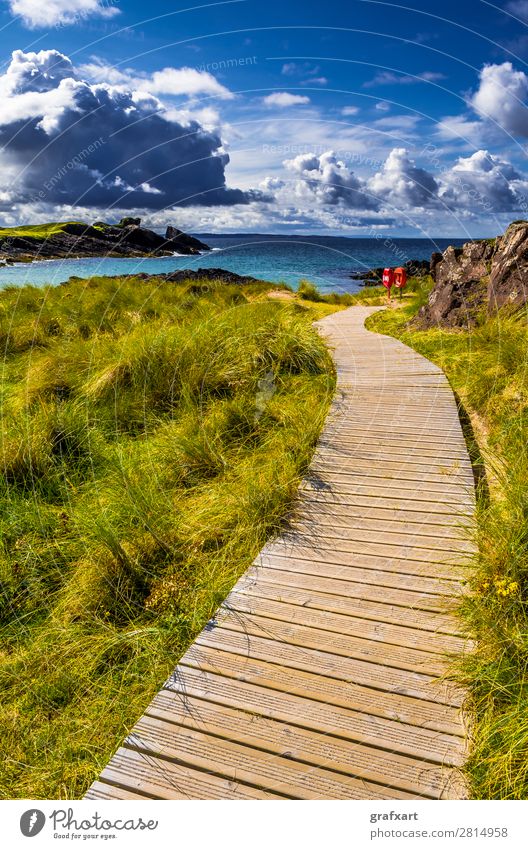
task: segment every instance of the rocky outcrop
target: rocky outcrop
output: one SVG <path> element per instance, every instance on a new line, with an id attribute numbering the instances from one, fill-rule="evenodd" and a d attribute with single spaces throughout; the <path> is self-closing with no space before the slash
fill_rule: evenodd
<path id="1" fill-rule="evenodd" d="M 491 313 L 507 305 L 518 308 L 528 301 L 528 221 L 518 221 L 510 225 L 503 236 L 493 239 L 478 240 L 464 244 L 461 248 L 450 247 L 442 254 L 433 254 L 431 261 L 431 273 L 434 283 L 426 305 L 421 308 L 414 321 L 414 325 L 425 328 L 434 326 L 455 327 L 473 326 L 483 312 Z"/>
<path id="2" fill-rule="evenodd" d="M 147 228 L 141 227 L 141 218 L 123 218 L 118 225 L 111 225 L 104 222 L 97 222 L 92 225 L 74 222 L 66 223 L 54 232 L 44 238 L 40 235 L 33 236 L 28 234 L 18 235 L 15 228 L 12 234 L 0 236 L 0 259 L 7 263 L 47 259 L 112 256 L 116 257 L 153 256 L 169 256 L 176 254 L 194 255 L 209 250 L 208 245 L 176 228 L 168 227 L 165 237 Z"/>
<path id="3" fill-rule="evenodd" d="M 515 307 L 523 306 L 528 300 L 528 221 L 513 222 L 502 237 L 497 238 L 490 276 L 488 292 L 488 305 L 490 310 L 497 309 L 509 304 Z"/>
<path id="4" fill-rule="evenodd" d="M 194 286 L 196 292 L 201 291 L 210 283 L 218 283 L 234 285 L 262 284 L 265 280 L 239 274 L 220 268 L 200 268 L 189 270 L 180 270 L 166 273 L 152 274 L 142 272 L 137 274 L 119 275 L 119 279 L 126 278 L 147 281 L 156 279 L 175 283 L 188 282 Z M 60 285 L 66 285 L 71 281 L 80 280 L 78 276 L 73 276 Z M 276 284 L 270 283 L 270 286 L 276 287 Z"/>

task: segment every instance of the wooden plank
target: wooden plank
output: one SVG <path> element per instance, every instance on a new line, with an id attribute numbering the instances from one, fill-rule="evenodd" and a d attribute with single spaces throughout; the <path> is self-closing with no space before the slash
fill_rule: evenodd
<path id="1" fill-rule="evenodd" d="M 436 686 L 439 676 L 427 672 L 411 671 L 384 664 L 350 658 L 313 648 L 281 643 L 270 636 L 248 635 L 231 628 L 215 627 L 201 633 L 189 651 L 197 650 L 198 654 L 193 656 L 202 657 L 201 650 L 207 648 L 215 650 L 215 662 L 218 669 L 225 669 L 226 654 L 231 655 L 230 664 L 234 663 L 233 656 L 237 656 L 240 669 L 245 669 L 248 663 L 257 660 L 273 665 L 272 678 L 286 692 L 291 692 L 295 681 L 300 681 L 304 692 L 310 693 L 310 698 L 344 706 L 350 701 L 350 681 L 354 681 L 363 688 L 357 694 L 372 713 L 377 710 L 372 703 L 372 693 L 366 693 L 367 688 L 377 693 L 376 699 L 380 699 L 380 692 L 394 697 L 384 701 L 391 703 L 393 712 L 398 710 L 410 725 L 419 724 L 426 713 L 430 722 L 454 734 L 459 718 L 449 714 L 447 723 L 440 726 L 449 712 L 444 710 L 439 711 L 409 702 L 403 697 L 437 703 L 442 699 L 448 699 L 450 705 L 457 697 L 454 688 L 439 693 Z M 387 659 L 390 664 L 390 654 L 387 649 Z"/>
<path id="2" fill-rule="evenodd" d="M 97 780 L 91 786 L 83 798 L 94 800 L 143 800 L 151 798 L 140 793 L 136 793 L 131 790 L 108 784 Z"/>
<path id="3" fill-rule="evenodd" d="M 373 712 L 367 713 L 357 706 L 363 695 L 367 697 L 369 690 L 365 687 L 363 694 L 359 685 L 348 683 L 349 699 L 345 707 L 338 701 L 326 700 L 323 696 L 314 699 L 309 688 L 309 676 L 297 672 L 287 671 L 286 679 L 291 682 L 290 692 L 276 684 L 276 670 L 272 665 L 248 659 L 243 666 L 239 657 L 219 652 L 199 652 L 194 645 L 192 652 L 185 655 L 177 674 L 167 684 L 167 689 L 179 689 L 182 681 L 187 681 L 189 669 L 193 668 L 199 675 L 207 673 L 207 690 L 232 691 L 233 681 L 241 687 L 248 706 L 256 713 L 264 713 L 266 703 L 273 716 L 284 718 L 295 725 L 316 729 L 325 734 L 331 734 L 393 752 L 408 755 L 429 763 L 454 766 L 463 764 L 463 749 L 459 735 L 436 730 L 440 706 L 429 702 L 422 702 L 427 715 L 419 726 L 408 722 L 407 717 L 412 715 L 412 708 L 405 708 L 409 701 L 405 696 L 389 718 L 381 715 L 386 702 L 391 701 L 386 695 L 372 691 Z M 345 688 L 342 684 L 340 690 L 344 696 Z"/>
<path id="4" fill-rule="evenodd" d="M 360 554 L 348 551 L 341 551 L 333 545 L 322 549 L 319 547 L 315 548 L 310 540 L 305 540 L 300 543 L 286 548 L 280 545 L 280 537 L 274 543 L 270 542 L 259 554 L 253 563 L 258 566 L 268 565 L 270 559 L 283 558 L 297 560 L 307 560 L 319 564 L 331 564 L 370 570 L 378 570 L 398 573 L 402 576 L 409 575 L 440 579 L 464 581 L 468 575 L 468 568 L 462 564 L 453 565 L 427 561 L 370 554 Z"/>
<path id="5" fill-rule="evenodd" d="M 218 737 L 238 741 L 251 748 L 275 753 L 285 758 L 315 765 L 358 778 L 427 798 L 449 798 L 451 770 L 431 764 L 425 765 L 413 758 L 375 749 L 328 735 L 321 735 L 316 732 L 253 713 L 195 697 L 192 686 L 185 694 L 163 690 L 156 696 L 148 709 L 147 715 L 197 730 L 206 730 Z M 395 798 L 390 789 L 387 798 Z M 380 788 L 373 788 L 374 792 L 379 792 Z"/>
<path id="6" fill-rule="evenodd" d="M 360 554 L 368 554 L 391 558 L 398 558 L 403 559 L 407 557 L 429 563 L 456 563 L 461 561 L 471 553 L 463 549 L 456 551 L 457 546 L 453 545 L 453 550 L 431 549 L 419 544 L 420 540 L 407 539 L 404 544 L 377 542 L 337 538 L 325 540 L 324 536 L 296 533 L 292 530 L 266 545 L 266 552 L 280 548 L 286 552 L 298 545 L 311 546 L 315 559 L 320 560 L 325 558 L 320 556 L 321 553 L 337 550 Z"/>
<path id="7" fill-rule="evenodd" d="M 456 595 L 460 594 L 460 584 L 450 578 L 442 579 L 413 575 L 390 570 L 379 570 L 372 566 L 367 569 L 355 564 L 355 558 L 348 563 L 343 564 L 335 563 L 321 556 L 321 548 L 318 549 L 319 557 L 313 549 L 302 558 L 281 552 L 279 540 L 276 548 L 270 544 L 265 551 L 269 556 L 265 562 L 259 557 L 255 563 L 257 567 L 277 568 L 282 570 L 292 568 L 308 574 L 325 576 L 362 584 L 369 584 L 380 587 L 391 587 L 397 589 L 407 590 L 427 595 L 437 595 L 441 597 Z M 410 595 L 408 601 L 413 601 L 414 597 Z"/>
<path id="8" fill-rule="evenodd" d="M 325 542 L 329 540 L 336 539 L 348 542 L 371 542 L 374 535 L 378 543 L 400 546 L 404 545 L 406 549 L 410 546 L 430 551 L 465 552 L 474 553 L 475 547 L 471 541 L 455 535 L 424 535 L 407 527 L 386 529 L 378 528 L 364 529 L 360 527 L 336 528 L 313 520 L 307 521 L 298 520 L 290 525 L 291 533 L 296 537 L 304 534 L 308 539 L 314 537 Z"/>
<path id="9" fill-rule="evenodd" d="M 407 616 L 411 619 L 414 610 L 429 611 L 435 613 L 446 613 L 453 610 L 457 600 L 442 595 L 387 587 L 373 584 L 350 581 L 343 572 L 332 572 L 336 577 L 327 577 L 329 566 L 323 563 L 321 570 L 313 563 L 289 560 L 283 568 L 271 562 L 265 566 L 252 566 L 247 575 L 258 582 L 280 584 L 287 586 L 318 590 L 331 594 L 397 605 L 407 610 Z"/>
<path id="10" fill-rule="evenodd" d="M 415 609 L 409 614 L 408 608 L 322 592 L 321 590 L 307 589 L 260 581 L 243 576 L 235 586 L 234 591 L 253 596 L 283 600 L 293 603 L 296 598 L 303 607 L 339 613 L 358 618 L 366 622 L 365 628 L 369 622 L 403 625 L 410 629 L 420 631 L 431 631 L 436 634 L 445 634 L 461 637 L 459 620 L 452 615 L 426 612 Z"/>
<path id="11" fill-rule="evenodd" d="M 374 513 L 370 511 L 353 508 L 342 511 L 336 510 L 334 505 L 329 505 L 328 509 L 321 508 L 317 510 L 307 509 L 305 505 L 300 505 L 297 510 L 291 514 L 290 520 L 297 528 L 297 523 L 308 522 L 334 529 L 338 534 L 343 530 L 351 530 L 356 529 L 367 530 L 373 533 L 384 531 L 430 537 L 441 535 L 443 539 L 458 539 L 467 538 L 470 527 L 467 522 L 465 528 L 461 527 L 458 523 L 440 520 L 433 524 L 429 520 L 430 514 L 422 514 L 423 518 L 412 515 L 409 519 L 399 511 L 389 511 L 379 510 Z"/>
<path id="12" fill-rule="evenodd" d="M 323 504 L 327 507 L 332 504 L 337 507 L 372 508 L 377 509 L 382 508 L 392 510 L 396 509 L 412 518 L 411 514 L 427 512 L 432 516 L 436 514 L 451 516 L 454 521 L 458 522 L 465 517 L 472 518 L 474 514 L 474 504 L 468 504 L 456 505 L 452 503 L 446 503 L 414 499 L 411 494 L 405 498 L 377 495 L 366 495 L 362 493 L 340 493 L 324 488 L 324 484 L 318 487 L 313 478 L 308 485 L 305 479 L 300 489 L 303 505 L 310 505 Z"/>
<path id="13" fill-rule="evenodd" d="M 220 777 L 210 772 L 202 771 L 130 749 L 121 747 L 101 774 L 102 781 L 147 797 L 157 799 L 173 799 L 180 800 L 197 798 L 207 800 L 217 799 L 250 800 L 266 798 L 271 799 L 289 798 L 269 791 L 256 789 L 238 781 Z"/>
<path id="14" fill-rule="evenodd" d="M 312 764 L 307 764 L 256 748 L 251 748 L 236 741 L 222 739 L 192 728 L 177 725 L 149 714 L 139 721 L 127 739 L 127 745 L 148 756 L 168 758 L 205 770 L 215 763 L 219 772 L 231 782 L 241 782 L 268 792 L 296 799 L 342 799 L 409 798 L 411 794 L 398 790 L 391 790 L 367 781 L 321 768 Z"/>
<path id="15" fill-rule="evenodd" d="M 425 635 L 422 643 L 418 646 L 401 645 L 397 643 L 384 643 L 348 633 L 342 634 L 304 622 L 286 622 L 275 617 L 270 618 L 261 613 L 245 613 L 239 610 L 237 615 L 233 615 L 233 608 L 222 607 L 218 611 L 207 632 L 208 637 L 219 629 L 231 630 L 250 638 L 255 637 L 286 643 L 291 646 L 343 656 L 347 660 L 342 666 L 343 671 L 349 662 L 353 663 L 358 660 L 398 669 L 421 672 L 434 677 L 442 675 L 445 669 L 445 657 L 434 649 L 434 641 L 430 634 Z M 304 654 L 312 660 L 314 656 L 309 652 Z M 245 642 L 252 646 L 252 639 Z"/>
<path id="16" fill-rule="evenodd" d="M 418 648 L 428 651 L 448 653 L 463 653 L 466 649 L 466 641 L 459 637 L 435 633 L 434 638 L 418 629 L 378 622 L 331 612 L 326 609 L 314 610 L 304 605 L 304 595 L 292 591 L 293 599 L 297 599 L 297 605 L 282 596 L 278 599 L 272 596 L 259 595 L 243 589 L 231 592 L 222 606 L 228 610 L 248 614 L 254 614 L 294 624 L 300 624 L 341 634 L 348 634 L 370 642 Z"/>
<path id="17" fill-rule="evenodd" d="M 322 520 L 327 518 L 337 524 L 358 518 L 366 521 L 370 520 L 383 519 L 400 523 L 419 523 L 424 529 L 431 525 L 451 526 L 457 534 L 459 528 L 474 528 L 474 517 L 468 512 L 459 514 L 444 511 L 438 512 L 431 510 L 427 504 L 423 510 L 410 510 L 404 509 L 392 503 L 391 506 L 381 506 L 371 499 L 368 504 L 342 499 L 337 500 L 332 496 L 326 499 L 306 496 L 295 504 L 291 511 L 290 516 L 307 515 L 318 517 Z M 432 532 L 436 533 L 433 527 Z"/>

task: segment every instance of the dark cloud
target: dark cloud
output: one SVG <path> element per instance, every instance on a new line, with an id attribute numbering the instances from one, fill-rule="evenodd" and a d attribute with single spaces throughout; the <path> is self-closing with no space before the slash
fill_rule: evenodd
<path id="1" fill-rule="evenodd" d="M 168 108 L 148 92 L 104 83 L 92 84 L 78 77 L 69 58 L 53 50 L 27 54 L 17 50 L 8 69 L 0 79 L 2 110 L 0 114 L 0 140 L 2 144 L 2 164 L 12 177 L 17 203 L 33 200 L 56 204 L 79 204 L 83 206 L 160 209 L 174 205 L 224 205 L 243 204 L 265 197 L 256 192 L 247 192 L 226 187 L 225 169 L 230 157 L 223 151 L 220 134 L 206 128 L 196 119 L 176 107 Z"/>

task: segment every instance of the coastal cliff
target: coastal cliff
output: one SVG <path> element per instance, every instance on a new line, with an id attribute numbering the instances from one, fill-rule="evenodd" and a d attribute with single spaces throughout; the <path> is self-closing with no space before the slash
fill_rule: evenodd
<path id="1" fill-rule="evenodd" d="M 5 263 L 28 262 L 38 259 L 50 259 L 109 256 L 118 257 L 151 256 L 170 256 L 174 254 L 194 255 L 210 249 L 206 244 L 172 226 L 168 226 L 164 237 L 142 225 L 140 218 L 123 218 L 116 226 L 100 221 L 91 225 L 80 222 L 73 222 L 0 229 L 0 260 Z"/>
<path id="2" fill-rule="evenodd" d="M 516 221 L 511 224 L 503 235 L 494 239 L 485 239 L 466 243 L 460 248 L 450 247 L 442 254 L 433 254 L 430 267 L 434 283 L 427 302 L 419 311 L 414 322 L 415 326 L 425 328 L 434 326 L 455 327 L 473 326 L 482 313 L 490 314 L 508 305 L 515 309 L 528 302 L 528 221 Z"/>

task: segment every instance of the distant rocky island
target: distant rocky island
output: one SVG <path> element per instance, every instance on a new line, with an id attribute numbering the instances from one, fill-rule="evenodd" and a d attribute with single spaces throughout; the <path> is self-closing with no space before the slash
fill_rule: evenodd
<path id="1" fill-rule="evenodd" d="M 46 259 L 101 257 L 121 257 L 170 256 L 175 254 L 194 255 L 210 250 L 208 245 L 172 226 L 167 227 L 165 237 L 141 225 L 141 218 L 124 217 L 117 225 L 100 221 L 90 224 L 74 221 L 0 229 L 0 262 L 7 264 Z"/>

